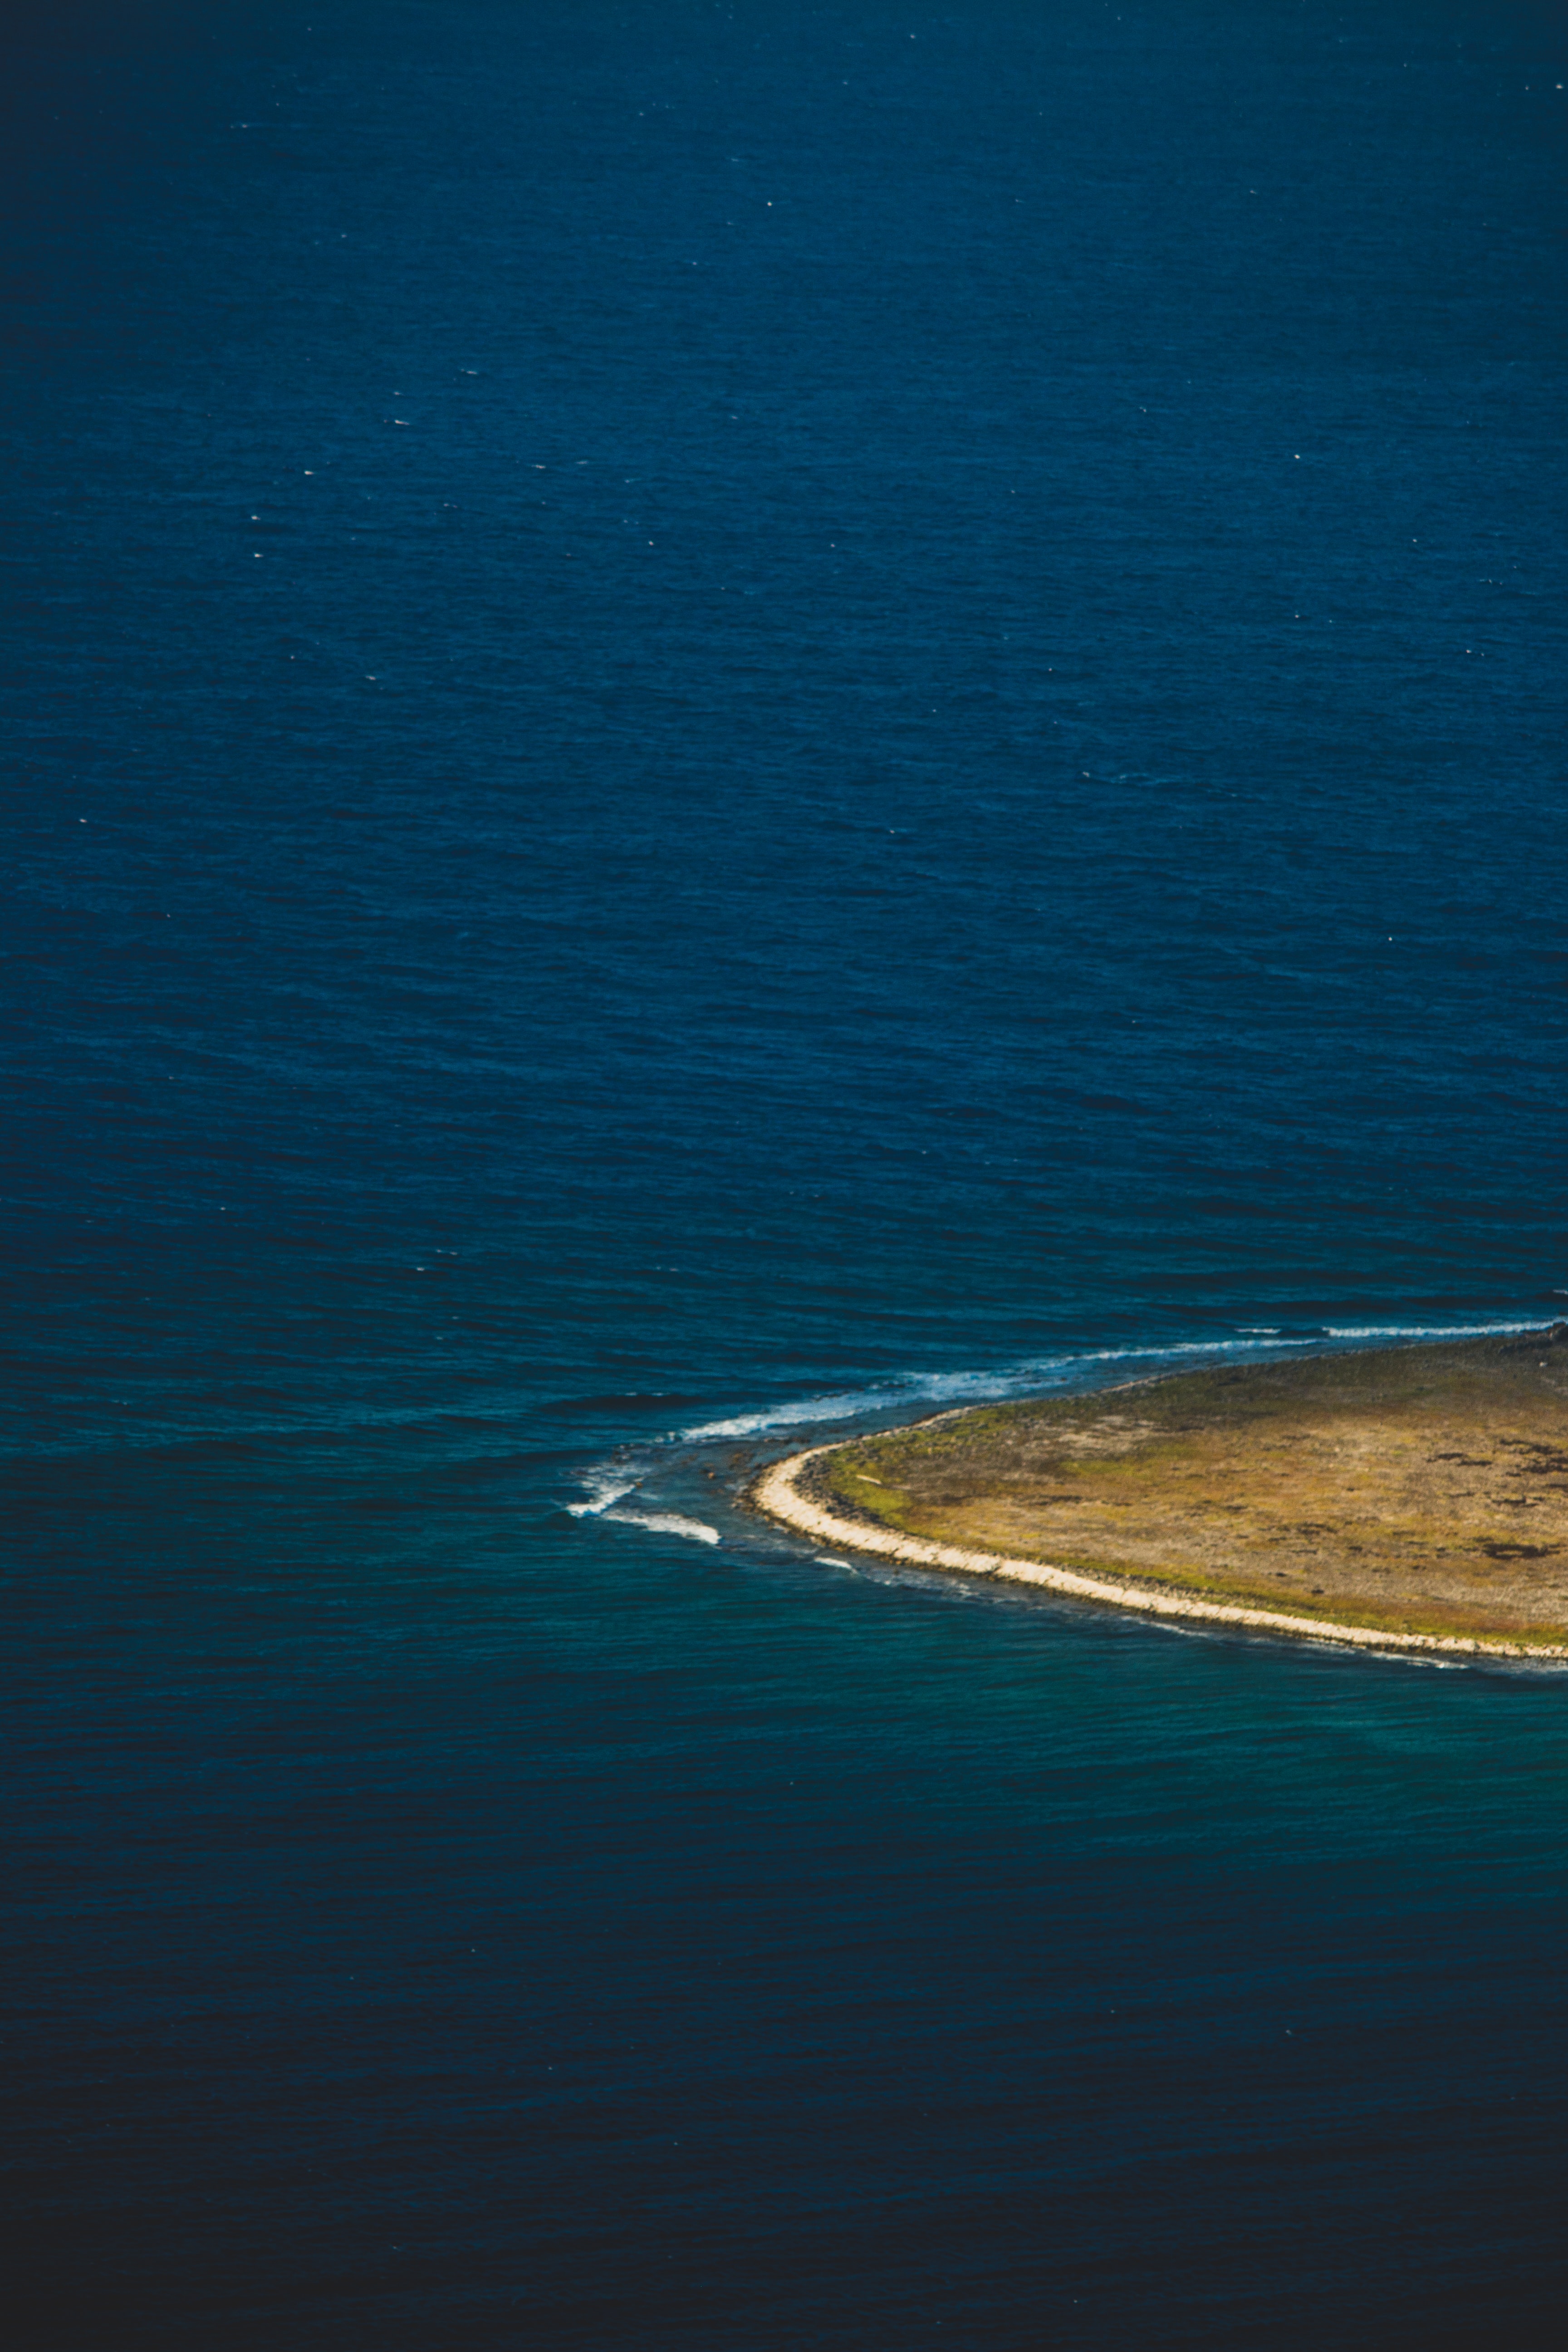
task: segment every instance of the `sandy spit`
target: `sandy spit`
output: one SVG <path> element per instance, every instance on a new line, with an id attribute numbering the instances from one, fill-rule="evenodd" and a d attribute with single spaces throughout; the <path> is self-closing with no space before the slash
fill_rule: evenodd
<path id="1" fill-rule="evenodd" d="M 1385 1632 L 1154 1590 L 1037 1561 L 963 1549 L 908 1536 L 840 1515 L 799 1494 L 795 1481 L 811 1462 L 837 1448 L 821 1445 L 768 1466 L 751 1486 L 748 1497 L 760 1512 L 789 1528 L 839 1547 L 921 1567 L 952 1570 L 1049 1588 L 1086 1601 L 1160 1616 L 1234 1624 L 1298 1638 L 1332 1642 L 1380 1651 L 1412 1650 L 1544 1659 L 1568 1658 L 1568 1648 L 1416 1633 Z"/>

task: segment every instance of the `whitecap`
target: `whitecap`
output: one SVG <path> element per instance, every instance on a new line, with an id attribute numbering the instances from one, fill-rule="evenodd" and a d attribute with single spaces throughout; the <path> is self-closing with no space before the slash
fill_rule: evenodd
<path id="1" fill-rule="evenodd" d="M 1437 1326 L 1373 1325 L 1352 1327 L 1324 1326 L 1327 1337 L 1343 1339 L 1406 1339 L 1417 1341 L 1517 1335 L 1542 1328 L 1540 1320 L 1532 1322 L 1510 1321 Z"/>
<path id="2" fill-rule="evenodd" d="M 671 1533 L 710 1545 L 718 1545 L 721 1539 L 719 1528 L 678 1513 L 614 1509 L 605 1514 L 611 1523 L 632 1525 L 652 1531 Z"/>
<path id="3" fill-rule="evenodd" d="M 1026 1394 L 1066 1383 L 1092 1366 L 1122 1363 L 1156 1366 L 1185 1358 L 1263 1354 L 1310 1347 L 1321 1340 L 1426 1340 L 1516 1335 L 1539 1327 L 1531 1322 L 1499 1320 L 1454 1325 L 1424 1326 L 1399 1324 L 1321 1327 L 1312 1333 L 1291 1332 L 1285 1327 L 1241 1327 L 1242 1336 L 1065 1351 L 994 1370 L 901 1374 L 861 1389 L 791 1400 L 680 1429 L 675 1436 L 689 1443 L 752 1437 L 801 1425 L 840 1421 L 924 1403 L 938 1405 Z"/>
<path id="4" fill-rule="evenodd" d="M 640 1478 L 620 1465 L 603 1465 L 591 1466 L 575 1475 L 589 1490 L 587 1499 L 566 1506 L 572 1516 L 599 1516 L 637 1486 Z"/>
<path id="5" fill-rule="evenodd" d="M 1373 1661 L 1422 1668 L 1428 1671 L 1462 1672 L 1470 1670 L 1468 1661 L 1434 1657 L 1425 1653 L 1369 1650 L 1363 1654 Z"/>
<path id="6" fill-rule="evenodd" d="M 994 1370 L 904 1374 L 863 1389 L 795 1399 L 678 1431 L 679 1440 L 691 1443 L 754 1436 L 801 1425 L 834 1422 L 922 1404 L 954 1405 L 1037 1392 L 1043 1387 L 1064 1385 L 1084 1369 L 1101 1363 L 1163 1362 L 1188 1355 L 1206 1356 L 1301 1346 L 1302 1339 L 1258 1338 L 1068 1351 Z"/>
<path id="7" fill-rule="evenodd" d="M 678 1433 L 686 1442 L 751 1436 L 799 1425 L 838 1421 L 922 1403 L 938 1404 L 977 1401 L 1038 1386 L 1042 1381 L 1065 1377 L 1076 1364 L 1091 1359 L 1061 1356 L 1001 1370 L 898 1375 L 893 1381 L 850 1391 L 837 1391 L 783 1402 L 715 1422 L 686 1427 Z"/>
<path id="8" fill-rule="evenodd" d="M 873 1390 L 826 1395 L 791 1402 L 683 1429 L 679 1433 L 684 1440 L 697 1442 L 721 1438 L 742 1437 L 803 1423 L 847 1418 L 903 1402 L 912 1391 L 902 1389 Z"/>

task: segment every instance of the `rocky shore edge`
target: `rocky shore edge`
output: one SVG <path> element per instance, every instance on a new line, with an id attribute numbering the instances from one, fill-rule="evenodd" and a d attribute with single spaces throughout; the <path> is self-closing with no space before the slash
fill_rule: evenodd
<path id="1" fill-rule="evenodd" d="M 793 1455 L 763 1469 L 747 1489 L 746 1500 L 763 1516 L 797 1534 L 912 1567 L 952 1570 L 1053 1590 L 1080 1601 L 1164 1618 L 1206 1621 L 1287 1637 L 1340 1643 L 1380 1652 L 1415 1651 L 1548 1660 L 1568 1660 L 1568 1647 L 1457 1635 L 1394 1632 L 1215 1601 L 1101 1575 L 1092 1576 L 1040 1561 L 969 1549 L 900 1534 L 866 1518 L 835 1510 L 799 1491 L 799 1481 L 812 1465 L 838 1447 L 825 1444 Z"/>

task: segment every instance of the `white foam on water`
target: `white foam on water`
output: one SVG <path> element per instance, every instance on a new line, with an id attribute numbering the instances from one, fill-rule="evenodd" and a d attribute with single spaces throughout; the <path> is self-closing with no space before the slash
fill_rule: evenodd
<path id="1" fill-rule="evenodd" d="M 619 1464 L 590 1465 L 575 1475 L 589 1490 L 587 1498 L 566 1507 L 572 1516 L 600 1516 L 625 1495 L 633 1491 L 639 1482 L 639 1475 Z"/>
<path id="2" fill-rule="evenodd" d="M 720 1529 L 678 1513 L 614 1509 L 605 1515 L 613 1524 L 627 1524 L 652 1531 L 671 1533 L 710 1545 L 718 1545 L 721 1540 Z"/>
<path id="3" fill-rule="evenodd" d="M 682 1439 L 695 1443 L 714 1439 L 748 1436 L 800 1424 L 849 1418 L 862 1412 L 895 1406 L 915 1393 L 914 1390 L 898 1387 L 829 1394 L 771 1407 L 712 1423 L 690 1426 L 678 1433 Z"/>
<path id="4" fill-rule="evenodd" d="M 1450 1659 L 1436 1658 L 1425 1654 L 1378 1651 L 1373 1650 L 1363 1654 L 1375 1661 L 1424 1668 L 1429 1671 L 1468 1671 L 1468 1663 Z"/>
<path id="5" fill-rule="evenodd" d="M 1335 1339 L 1402 1339 L 1426 1340 L 1516 1335 L 1542 1328 L 1541 1322 L 1509 1322 L 1442 1326 L 1393 1326 L 1323 1327 L 1326 1336 Z"/>
<path id="6" fill-rule="evenodd" d="M 1002 1398 L 1058 1385 L 1093 1366 L 1121 1363 L 1157 1366 L 1188 1357 L 1263 1354 L 1310 1348 L 1322 1339 L 1432 1339 L 1516 1335 L 1538 1327 L 1532 1323 L 1510 1320 L 1458 1325 L 1426 1326 L 1397 1325 L 1324 1326 L 1309 1334 L 1291 1334 L 1277 1327 L 1247 1327 L 1245 1337 L 1064 1352 L 995 1370 L 899 1375 L 868 1388 L 793 1400 L 679 1430 L 674 1435 L 686 1443 L 757 1436 L 801 1425 L 836 1422 L 923 1403 L 936 1405 Z"/>

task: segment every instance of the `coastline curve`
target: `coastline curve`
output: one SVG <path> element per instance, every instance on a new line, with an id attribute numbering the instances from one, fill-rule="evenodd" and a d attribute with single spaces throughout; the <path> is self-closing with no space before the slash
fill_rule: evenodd
<path id="1" fill-rule="evenodd" d="M 942 1570 L 1045 1588 L 1079 1601 L 1157 1617 L 1202 1621 L 1284 1636 L 1379 1651 L 1415 1651 L 1538 1660 L 1568 1660 L 1568 1647 L 1469 1636 L 1389 1631 L 1205 1599 L 1009 1555 L 975 1550 L 906 1535 L 835 1511 L 798 1492 L 796 1482 L 809 1465 L 840 1446 L 817 1445 L 771 1465 L 753 1478 L 746 1497 L 758 1513 L 787 1529 L 855 1551 L 913 1567 Z"/>

